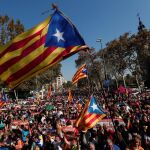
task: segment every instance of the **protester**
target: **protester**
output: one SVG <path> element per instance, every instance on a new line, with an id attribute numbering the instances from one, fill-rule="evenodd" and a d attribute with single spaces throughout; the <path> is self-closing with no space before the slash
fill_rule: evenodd
<path id="1" fill-rule="evenodd" d="M 16 101 L 10 100 L 0 111 L 0 150 L 68 150 L 105 150 L 110 149 L 117 150 L 121 149 L 122 150 L 128 149 L 149 150 L 150 144 L 150 107 L 148 101 L 150 98 L 150 92 L 142 92 L 136 95 L 130 94 L 126 95 L 117 93 L 112 91 L 110 92 L 102 91 L 94 94 L 98 102 L 103 108 L 106 113 L 106 117 L 93 128 L 88 130 L 87 132 L 83 132 L 79 129 L 74 126 L 74 123 L 83 109 L 87 99 L 88 99 L 89 95 L 88 93 L 82 93 L 74 95 L 74 99 L 69 103 L 67 100 L 67 96 L 63 96 L 53 95 L 49 99 L 41 100 L 20 100 Z M 109 120 L 109 122 L 104 122 L 104 120 Z M 146 105 L 144 104 L 146 99 Z M 77 98 L 80 97 L 80 100 Z"/>

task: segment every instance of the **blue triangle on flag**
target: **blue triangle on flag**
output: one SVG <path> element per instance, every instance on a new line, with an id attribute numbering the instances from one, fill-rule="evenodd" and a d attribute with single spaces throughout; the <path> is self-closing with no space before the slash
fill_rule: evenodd
<path id="1" fill-rule="evenodd" d="M 92 96 L 90 102 L 90 106 L 89 104 L 88 111 L 89 113 L 100 114 L 105 114 L 105 113 L 100 106 L 98 106 L 95 98 L 93 97 L 95 96 Z"/>
<path id="2" fill-rule="evenodd" d="M 68 48 L 66 47 L 74 46 L 85 45 L 85 44 L 84 40 L 83 40 L 75 26 L 71 23 L 71 21 L 64 16 L 60 11 L 55 11 L 54 14 L 53 14 L 49 24 L 48 33 L 47 32 L 46 38 L 45 47 L 51 47 L 49 46 L 59 47 Z"/>

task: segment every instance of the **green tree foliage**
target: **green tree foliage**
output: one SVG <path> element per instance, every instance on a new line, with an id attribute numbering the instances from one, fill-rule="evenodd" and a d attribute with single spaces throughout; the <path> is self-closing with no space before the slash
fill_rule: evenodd
<path id="1" fill-rule="evenodd" d="M 67 81 L 66 83 L 63 83 L 63 88 L 67 90 L 70 89 L 72 89 L 74 86 L 71 81 Z"/>
<path id="2" fill-rule="evenodd" d="M 102 88 L 102 80 L 104 77 L 105 76 L 101 73 L 104 72 L 103 68 L 103 64 L 100 60 L 102 59 L 100 58 L 99 58 L 95 50 L 96 49 L 91 48 L 90 50 L 86 52 L 82 51 L 80 52 L 78 57 L 75 61 L 76 65 L 77 68 L 81 66 L 82 64 L 86 63 L 88 72 L 88 83 L 86 80 L 86 82 L 82 79 L 83 80 L 79 81 L 79 84 L 77 84 L 81 87 L 86 86 L 88 87 L 89 86 L 91 87 L 93 84 L 96 85 L 97 89 Z"/>
<path id="3" fill-rule="evenodd" d="M 24 32 L 24 27 L 22 23 L 21 25 L 21 23 L 18 19 L 16 22 L 12 19 L 6 15 L 4 16 L 0 16 L 0 46 L 5 44 L 11 40 L 16 36 L 21 33 Z"/>
<path id="4" fill-rule="evenodd" d="M 150 77 L 149 79 L 150 75 L 150 30 L 146 29 L 143 30 L 139 32 L 137 33 L 139 34 L 133 35 L 131 36 L 130 41 L 131 41 L 129 46 L 130 52 L 135 53 L 136 55 L 136 66 L 134 71 L 136 75 L 141 75 L 142 79 L 145 81 L 145 85 L 150 87 Z"/>
<path id="5" fill-rule="evenodd" d="M 105 48 L 99 51 L 93 55 L 93 53 L 89 55 L 89 53 L 84 54 L 83 57 L 80 53 L 78 59 L 74 62 L 76 62 L 77 67 L 84 63 L 87 63 L 89 72 L 89 79 L 93 82 L 97 84 L 97 86 L 99 82 L 101 84 L 104 79 L 107 79 L 108 76 L 116 80 L 116 84 L 118 84 L 118 82 L 121 78 L 123 79 L 125 85 L 125 79 L 126 73 L 130 72 L 130 73 L 134 79 L 130 80 L 128 79 L 127 83 L 129 84 L 130 81 L 135 83 L 139 86 L 141 81 L 145 81 L 145 85 L 150 87 L 150 77 L 149 79 L 150 73 L 150 30 L 146 29 L 142 30 L 136 34 L 130 35 L 132 34 L 126 33 L 125 33 L 118 38 L 107 43 Z"/>

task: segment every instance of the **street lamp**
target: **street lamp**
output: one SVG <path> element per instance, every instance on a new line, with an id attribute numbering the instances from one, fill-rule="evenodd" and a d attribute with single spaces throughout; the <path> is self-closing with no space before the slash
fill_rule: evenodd
<path id="1" fill-rule="evenodd" d="M 107 79 L 106 74 L 106 69 L 105 64 L 104 53 L 102 51 L 102 55 L 103 63 L 104 71 L 105 81 Z M 95 41 L 98 42 L 101 44 L 101 51 L 103 47 L 102 46 L 102 40 L 103 39 L 99 38 Z"/>
<path id="2" fill-rule="evenodd" d="M 99 38 L 95 41 L 98 42 L 101 44 L 101 51 L 102 49 L 102 40 L 103 39 Z"/>

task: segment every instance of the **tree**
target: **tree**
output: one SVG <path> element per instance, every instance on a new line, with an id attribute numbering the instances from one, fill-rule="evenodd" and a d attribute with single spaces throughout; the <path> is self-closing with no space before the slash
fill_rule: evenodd
<path id="1" fill-rule="evenodd" d="M 67 90 L 73 88 L 74 85 L 73 85 L 71 81 L 67 81 L 66 83 L 63 83 L 63 88 Z"/>
<path id="2" fill-rule="evenodd" d="M 4 16 L 0 16 L 0 46 L 4 45 L 11 40 L 16 36 L 21 33 L 24 32 L 24 27 L 22 23 L 21 25 L 21 23 L 18 19 L 16 22 L 12 19 L 10 18 L 6 15 Z"/>
<path id="3" fill-rule="evenodd" d="M 125 77 L 124 79 L 125 73 L 126 73 L 130 71 L 135 77 L 138 87 L 140 87 L 140 81 L 144 80 L 147 86 L 150 86 L 150 80 L 149 76 L 150 72 L 150 31 L 146 29 L 145 29 L 135 34 L 132 35 L 128 33 L 122 34 L 119 38 L 107 43 L 106 48 L 101 51 L 98 52 L 98 55 L 102 58 L 104 59 L 107 73 L 111 75 L 111 77 L 116 79 L 116 82 L 118 82 L 118 78 L 121 76 L 123 79 L 125 85 Z"/>
<path id="4" fill-rule="evenodd" d="M 102 75 L 101 77 L 102 68 L 102 64 L 100 60 L 98 59 L 97 54 L 94 48 L 91 48 L 90 50 L 86 52 L 82 51 L 80 52 L 78 57 L 76 61 L 75 59 L 76 67 L 80 67 L 82 64 L 86 63 L 87 68 L 88 72 L 88 78 L 90 86 L 90 87 L 94 84 L 97 86 L 95 87 L 102 88 L 102 77 L 101 79 Z M 80 87 L 82 87 L 82 85 L 84 86 L 85 84 L 80 84 Z M 82 82 L 81 80 L 80 82 Z"/>
<path id="5" fill-rule="evenodd" d="M 121 76 L 124 81 L 124 85 L 125 83 L 124 76 L 126 68 L 127 68 L 126 59 L 125 60 L 127 53 L 126 54 L 127 50 L 128 40 L 129 33 L 125 33 L 117 39 L 113 40 L 106 44 L 106 46 L 101 52 L 101 49 L 98 53 L 99 57 L 101 57 L 103 60 L 105 67 L 106 76 L 108 73 L 110 77 L 111 75 L 111 78 L 115 78 L 117 86 L 118 86 L 118 78 Z"/>
<path id="6" fill-rule="evenodd" d="M 150 30 L 146 29 L 143 30 L 139 32 L 135 35 L 132 35 L 130 41 L 131 41 L 130 45 L 130 49 L 133 55 L 134 52 L 136 55 L 135 72 L 137 75 L 141 75 L 144 81 L 145 81 L 145 85 L 149 87 L 150 87 L 150 77 L 149 79 L 150 71 Z"/>
<path id="7" fill-rule="evenodd" d="M 11 18 L 7 16 L 8 15 L 2 16 L 0 14 L 0 46 L 2 46 L 9 42 L 11 40 L 16 36 L 21 33 L 24 32 L 24 27 L 22 23 L 21 25 L 21 23 L 18 19 L 16 22 Z M 2 83 L 0 83 L 0 87 L 4 87 L 5 85 Z"/>
<path id="8" fill-rule="evenodd" d="M 92 50 L 91 53 L 87 53 L 83 52 L 79 53 L 79 58 L 75 61 L 78 68 L 81 64 L 86 63 L 88 67 L 88 76 L 91 83 L 89 84 L 93 84 L 99 85 L 100 82 L 102 88 L 102 81 L 109 78 L 108 77 L 108 76 L 116 80 L 116 84 L 118 87 L 118 81 L 119 81 L 121 77 L 123 82 L 126 87 L 126 77 L 125 79 L 126 74 L 130 72 L 131 76 L 135 78 L 136 83 L 140 88 L 140 83 L 141 81 L 145 81 L 145 86 L 150 87 L 150 34 L 150 30 L 146 29 L 142 27 L 143 28 L 140 28 L 139 32 L 135 34 L 125 33 L 118 38 L 111 41 L 107 43 L 105 48 L 100 50 L 96 52 Z"/>

